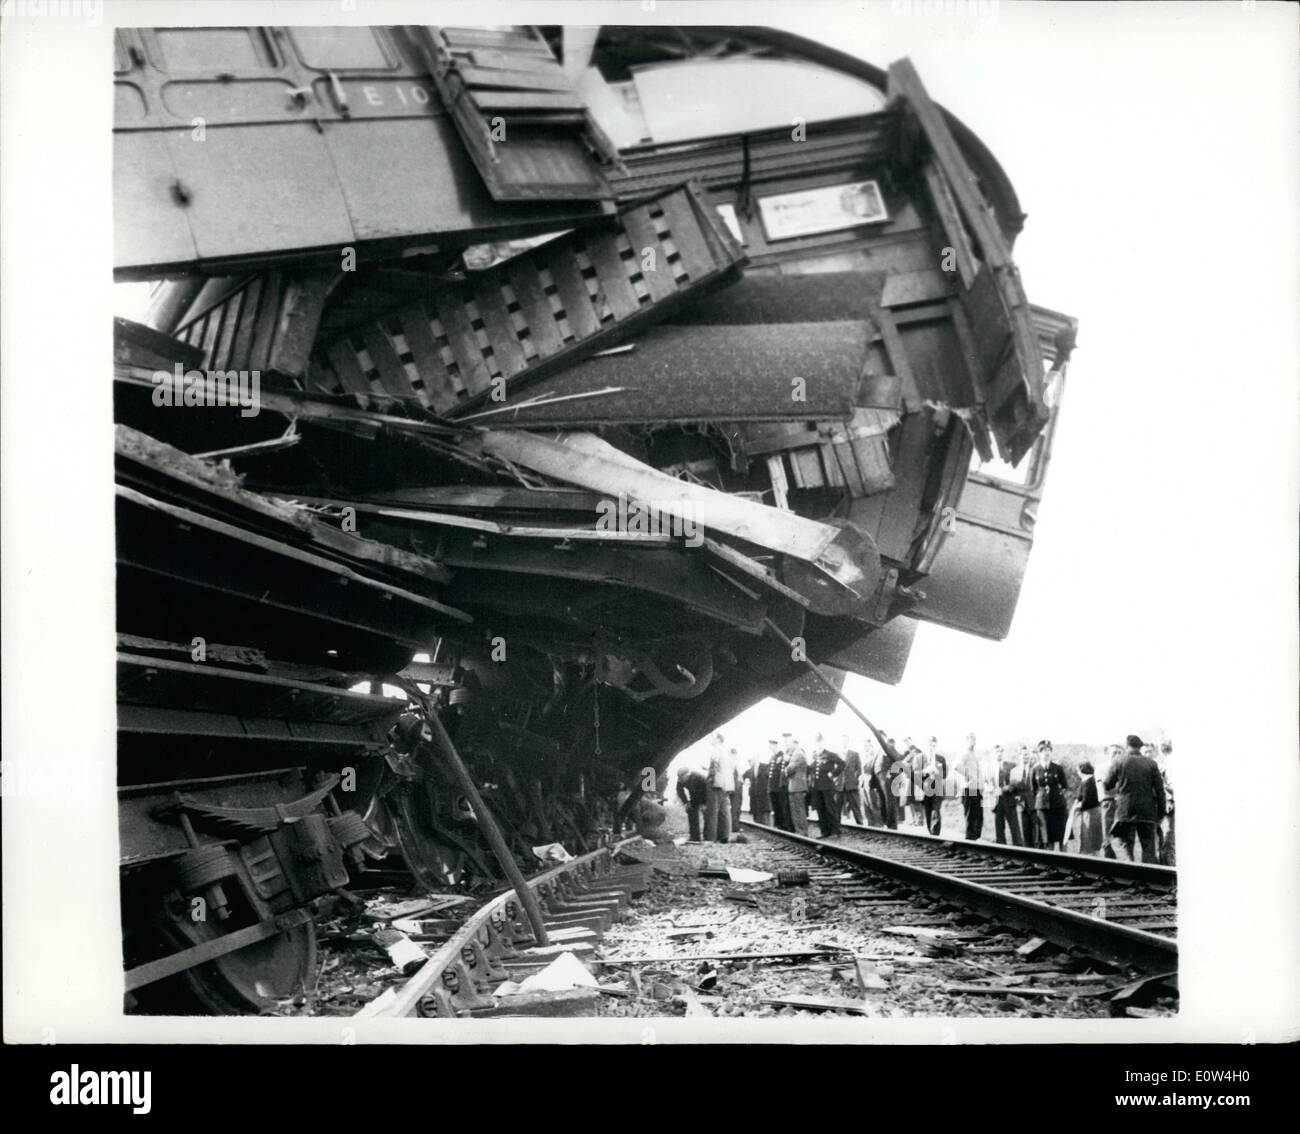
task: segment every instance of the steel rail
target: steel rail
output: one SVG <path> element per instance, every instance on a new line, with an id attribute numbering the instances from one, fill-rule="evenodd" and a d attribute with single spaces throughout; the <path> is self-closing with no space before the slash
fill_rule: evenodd
<path id="1" fill-rule="evenodd" d="M 459 1008 L 486 1007 L 494 1002 L 476 992 L 476 983 L 505 977 L 497 973 L 497 960 L 514 954 L 514 940 L 530 935 L 522 915 L 522 902 L 512 888 L 496 896 L 469 917 L 422 967 L 386 1001 L 375 1000 L 354 1015 L 361 1017 L 396 1018 L 429 1014 L 453 1017 Z M 529 878 L 525 884 L 540 901 L 572 882 L 599 882 L 601 876 L 610 873 L 615 855 L 627 843 L 639 841 L 635 836 L 566 862 Z M 431 996 L 435 1002 L 431 1013 L 420 1012 L 421 1003 Z"/>
<path id="2" fill-rule="evenodd" d="M 953 850 L 1075 873 L 1082 873 L 1119 881 L 1135 881 L 1162 888 L 1173 888 L 1177 882 L 1177 868 L 1156 864 L 1142 863 L 1085 855 L 931 834 L 900 829 L 881 828 L 841 820 L 841 826 L 857 835 L 882 839 L 912 840 L 918 845 L 936 846 L 944 843 Z"/>
<path id="3" fill-rule="evenodd" d="M 1177 944 L 1175 939 L 1013 893 L 983 882 L 971 881 L 931 868 L 759 824 L 747 819 L 741 824 L 765 835 L 807 848 L 939 896 L 1003 924 L 1013 925 L 1065 947 L 1076 946 L 1101 959 L 1153 972 L 1177 970 Z"/>

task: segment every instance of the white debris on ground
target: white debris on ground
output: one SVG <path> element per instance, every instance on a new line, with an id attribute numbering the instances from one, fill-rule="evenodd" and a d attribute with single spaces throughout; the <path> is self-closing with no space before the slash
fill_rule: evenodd
<path id="1" fill-rule="evenodd" d="M 564 952 L 540 971 L 529 976 L 520 982 L 507 980 L 493 990 L 493 995 L 500 997 L 527 993 L 564 991 L 581 987 L 596 987 L 598 982 L 591 972 L 573 953 Z"/>

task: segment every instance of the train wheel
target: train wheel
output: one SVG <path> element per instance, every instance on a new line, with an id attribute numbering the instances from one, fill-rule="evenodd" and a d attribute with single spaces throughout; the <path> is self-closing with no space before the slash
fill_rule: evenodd
<path id="1" fill-rule="evenodd" d="M 188 993 L 206 1013 L 232 1015 L 270 1012 L 277 1002 L 290 999 L 302 992 L 314 981 L 316 960 L 315 922 L 310 922 L 185 971 L 178 979 Z M 201 944 L 221 936 L 224 929 L 209 922 L 178 926 L 171 934 L 180 948 Z"/>
<path id="2" fill-rule="evenodd" d="M 422 780 L 402 784 L 385 797 L 398 847 L 408 868 L 420 884 L 427 889 L 439 889 L 459 882 L 463 872 L 465 855 L 461 849 L 451 844 L 436 824 L 434 801 Z"/>

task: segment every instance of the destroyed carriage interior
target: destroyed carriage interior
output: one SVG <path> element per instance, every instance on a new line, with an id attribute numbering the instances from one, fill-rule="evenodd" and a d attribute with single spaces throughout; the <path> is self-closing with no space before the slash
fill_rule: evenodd
<path id="1" fill-rule="evenodd" d="M 117 33 L 114 192 L 116 278 L 157 281 L 146 321 L 115 321 L 115 376 L 121 878 L 128 1006 L 135 1011 L 255 1012 L 301 985 L 313 966 L 315 900 L 402 865 L 426 888 L 499 885 L 499 868 L 457 781 L 422 737 L 421 716 L 440 718 L 524 869 L 541 843 L 588 851 L 618 825 L 617 792 L 764 696 L 828 711 L 834 702 L 803 659 L 840 685 L 847 671 L 897 684 L 919 619 L 995 639 L 1007 635 L 1030 548 L 1075 321 L 1028 303 L 1009 252 L 1024 218 L 1008 178 L 974 134 L 932 101 L 906 59 L 884 71 L 809 40 L 763 28 L 408 28 L 124 28 Z M 255 405 L 223 405 L 212 393 L 236 373 L 256 377 Z M 677 523 L 601 523 L 611 503 Z"/>

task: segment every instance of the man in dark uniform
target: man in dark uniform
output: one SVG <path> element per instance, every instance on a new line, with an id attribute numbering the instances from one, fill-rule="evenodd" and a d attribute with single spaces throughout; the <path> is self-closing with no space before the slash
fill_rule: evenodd
<path id="1" fill-rule="evenodd" d="M 769 790 L 772 804 L 774 825 L 783 830 L 792 830 L 788 802 L 787 783 L 785 774 L 786 744 L 782 743 L 775 751 L 770 761 Z"/>
<path id="2" fill-rule="evenodd" d="M 750 810 L 753 821 L 765 825 L 772 825 L 772 803 L 769 788 L 772 761 L 779 751 L 778 742 L 774 739 L 769 741 L 770 750 L 767 757 L 758 759 L 746 775 L 750 782 Z"/>
<path id="3" fill-rule="evenodd" d="M 1157 763 L 1141 753 L 1143 742 L 1136 735 L 1129 735 L 1126 740 L 1128 751 L 1111 764 L 1104 785 L 1108 795 L 1115 800 L 1111 836 L 1119 858 L 1136 861 L 1133 854 L 1135 837 L 1140 843 L 1143 863 L 1155 862 L 1156 853 L 1156 829 L 1165 812 L 1166 802 L 1163 781 Z"/>
<path id="4" fill-rule="evenodd" d="M 840 801 L 835 779 L 844 771 L 844 761 L 838 754 L 824 746 L 822 735 L 818 734 L 815 744 L 816 752 L 810 770 L 810 778 L 814 802 L 817 810 L 822 838 L 834 838 L 840 835 Z"/>
<path id="5" fill-rule="evenodd" d="M 701 819 L 707 800 L 707 778 L 700 769 L 692 767 L 684 767 L 677 773 L 676 784 L 676 793 L 687 812 L 689 836 L 690 842 L 699 842 L 701 838 Z"/>

